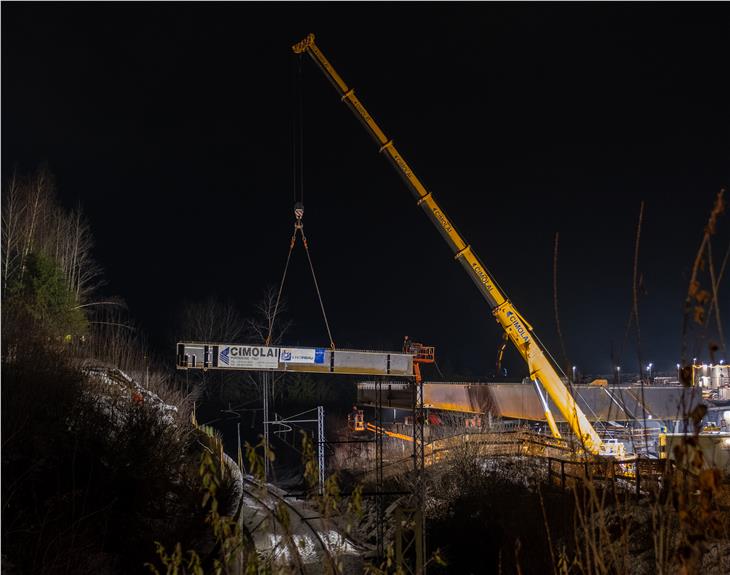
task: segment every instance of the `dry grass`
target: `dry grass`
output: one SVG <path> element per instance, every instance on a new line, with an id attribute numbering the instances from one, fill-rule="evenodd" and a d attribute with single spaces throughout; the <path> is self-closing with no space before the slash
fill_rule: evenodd
<path id="1" fill-rule="evenodd" d="M 15 343 L 13 361 L 3 363 L 2 405 L 3 525 L 3 555 L 23 573 L 117 573 L 134 571 L 154 554 L 154 540 L 194 542 L 205 527 L 199 508 L 197 464 L 199 448 L 184 407 L 186 401 L 164 387 L 164 379 L 150 378 L 176 405 L 177 411 L 165 407 L 163 401 L 133 384 L 124 385 L 98 376 L 85 376 L 78 363 L 67 361 L 69 356 L 28 335 Z"/>

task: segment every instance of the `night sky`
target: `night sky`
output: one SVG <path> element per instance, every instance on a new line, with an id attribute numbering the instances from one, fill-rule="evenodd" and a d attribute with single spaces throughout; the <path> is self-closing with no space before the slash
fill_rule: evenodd
<path id="1" fill-rule="evenodd" d="M 730 16 L 727 3 L 516 3 L 237 3 L 25 4 L 2 2 L 2 175 L 32 171 L 45 162 L 56 176 L 59 198 L 69 207 L 81 202 L 96 239 L 95 256 L 106 272 L 105 293 L 124 297 L 133 315 L 159 346 L 170 339 L 183 301 L 214 297 L 233 300 L 247 316 L 267 286 L 279 285 L 292 228 L 296 60 L 289 47 L 313 31 L 321 49 L 360 98 L 553 354 L 561 353 L 553 310 L 553 252 L 555 232 L 560 232 L 559 281 L 560 318 L 569 359 L 585 372 L 608 372 L 623 341 L 631 306 L 634 244 L 640 201 L 646 201 L 639 264 L 645 290 L 640 301 L 642 357 L 669 372 L 679 358 L 683 303 L 691 265 L 716 193 L 730 182 Z M 491 373 L 501 334 L 484 300 L 389 164 L 319 70 L 307 57 L 303 63 L 305 228 L 337 347 L 399 349 L 404 334 L 435 345 L 441 367 L 474 377 Z M 326 346 L 327 338 L 301 245 L 294 254 L 285 291 L 294 325 L 287 342 Z M 730 243 L 730 214 L 723 215 L 713 247 L 719 261 Z M 627 371 L 637 369 L 636 344 L 630 339 L 620 361 Z M 722 285 L 725 335 L 730 337 L 730 281 Z M 505 359 L 511 376 L 521 377 L 526 371 L 515 351 Z"/>

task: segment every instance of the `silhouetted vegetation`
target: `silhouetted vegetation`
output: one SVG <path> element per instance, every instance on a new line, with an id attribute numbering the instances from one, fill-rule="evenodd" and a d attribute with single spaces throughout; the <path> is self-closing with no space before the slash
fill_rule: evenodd
<path id="1" fill-rule="evenodd" d="M 198 464 L 201 450 L 201 435 L 190 422 L 190 407 L 182 396 L 167 385 L 165 377 L 156 371 L 138 331 L 121 312 L 102 311 L 108 306 L 122 311 L 120 300 L 106 297 L 94 313 L 93 287 L 99 284 L 100 274 L 90 257 L 91 235 L 79 209 L 67 213 L 55 200 L 51 176 L 43 169 L 29 178 L 14 177 L 6 186 L 3 197 L 2 386 L 2 544 L 4 569 L 14 567 L 23 573 L 126 573 L 138 571 L 155 555 L 155 541 L 171 544 L 181 541 L 204 551 L 208 543 L 204 511 L 200 509 Z M 119 367 L 137 378 L 137 383 L 119 371 Z"/>

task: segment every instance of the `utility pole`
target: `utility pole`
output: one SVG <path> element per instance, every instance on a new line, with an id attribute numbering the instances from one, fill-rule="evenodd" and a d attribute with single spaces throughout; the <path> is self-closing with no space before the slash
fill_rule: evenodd
<path id="1" fill-rule="evenodd" d="M 243 471 L 243 461 L 241 445 L 240 425 L 240 421 L 237 424 L 237 461 L 239 470 Z M 238 418 L 240 419 L 240 413 Z"/>
<path id="2" fill-rule="evenodd" d="M 318 493 L 322 496 L 324 491 L 325 471 L 325 455 L 324 450 L 326 442 L 324 431 L 324 409 L 322 405 L 287 418 L 279 419 L 278 414 L 274 413 L 274 419 L 270 421 L 266 418 L 265 425 L 272 424 L 286 428 L 286 431 L 291 431 L 292 427 L 288 424 L 317 423 L 317 444 L 318 448 L 317 452 L 318 472 Z M 299 417 L 315 410 L 316 408 L 317 414 L 317 419 L 298 419 Z"/>
<path id="3" fill-rule="evenodd" d="M 264 481 L 268 484 L 269 472 L 269 383 L 270 373 L 266 371 L 262 372 L 263 396 L 263 414 L 264 436 Z"/>
<path id="4" fill-rule="evenodd" d="M 318 435 L 318 464 L 319 496 L 323 495 L 324 488 L 325 472 L 324 447 L 325 440 L 324 429 L 324 411 L 323 406 L 318 406 L 317 409 Z"/>

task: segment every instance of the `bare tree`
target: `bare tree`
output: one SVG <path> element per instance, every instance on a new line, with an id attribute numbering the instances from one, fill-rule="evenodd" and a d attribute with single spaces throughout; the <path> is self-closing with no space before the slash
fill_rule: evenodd
<path id="1" fill-rule="evenodd" d="M 181 311 L 179 323 L 175 337 L 177 341 L 198 341 L 228 343 L 236 342 L 244 331 L 245 321 L 231 301 L 222 301 L 213 297 L 209 297 L 203 301 L 186 303 Z M 198 398 L 211 393 L 211 388 L 217 388 L 220 394 L 224 393 L 224 388 L 227 381 L 237 379 L 237 374 L 228 374 L 218 371 L 190 374 L 186 372 L 186 385 L 193 384 L 193 397 Z"/>
<path id="2" fill-rule="evenodd" d="M 93 239 L 88 222 L 84 216 L 79 206 L 68 216 L 69 240 L 66 274 L 69 286 L 79 302 L 87 300 L 88 296 L 100 287 L 101 270 L 91 256 L 93 245 Z"/>
<path id="3" fill-rule="evenodd" d="M 246 335 L 254 341 L 265 343 L 268 339 L 270 343 L 275 345 L 280 343 L 284 335 L 291 326 L 291 320 L 282 318 L 286 313 L 287 310 L 286 299 L 280 299 L 277 306 L 278 293 L 275 287 L 271 286 L 265 290 L 262 299 L 254 306 L 254 314 L 246 320 Z"/>
<path id="4" fill-rule="evenodd" d="M 185 305 L 182 314 L 178 338 L 186 340 L 216 342 L 235 342 L 244 331 L 245 322 L 233 303 L 229 301 L 222 302 L 210 296 L 209 298 L 201 302 L 192 302 Z"/>
<path id="5" fill-rule="evenodd" d="M 93 239 L 89 225 L 79 207 L 69 213 L 56 200 L 53 177 L 45 166 L 29 177 L 19 177 L 15 173 L 5 186 L 2 207 L 2 262 L 3 290 L 7 289 L 13 277 L 22 278 L 27 260 L 31 253 L 37 253 L 53 259 L 62 271 L 68 287 L 78 303 L 84 303 L 101 283 L 101 270 L 92 258 Z"/>
<path id="6" fill-rule="evenodd" d="M 90 332 L 86 341 L 82 344 L 85 357 L 115 366 L 130 374 L 137 374 L 144 371 L 147 356 L 146 343 L 143 336 L 120 302 L 120 305 L 111 307 L 101 306 L 93 311 L 90 317 Z"/>
<path id="7" fill-rule="evenodd" d="M 724 194 L 726 189 L 722 189 L 718 192 L 703 235 L 702 241 L 694 259 L 687 294 L 685 300 L 682 331 L 682 365 L 687 365 L 690 325 L 697 324 L 705 328 L 701 334 L 703 338 L 707 338 L 706 320 L 708 307 L 714 303 L 718 328 L 718 335 L 722 346 L 724 349 L 724 342 L 718 307 L 717 297 L 719 278 L 715 276 L 713 259 L 710 245 L 712 236 L 716 234 L 718 218 L 725 212 Z M 709 268 L 710 274 L 710 291 L 704 288 L 699 280 L 700 273 Z M 714 354 L 712 344 L 710 346 L 710 354 Z M 695 350 L 699 344 L 695 342 Z"/>
<path id="8" fill-rule="evenodd" d="M 261 300 L 254 307 L 255 311 L 253 315 L 246 320 L 246 334 L 251 341 L 257 341 L 263 344 L 276 345 L 280 344 L 284 336 L 292 324 L 291 320 L 283 318 L 287 310 L 286 300 L 279 297 L 279 291 L 271 285 L 264 292 Z M 246 379 L 249 385 L 255 388 L 258 396 L 263 396 L 263 387 L 266 381 L 259 373 L 249 372 Z M 284 377 L 284 373 L 273 373 L 271 380 L 271 388 L 272 396 L 276 399 L 276 386 Z"/>
<path id="9" fill-rule="evenodd" d="M 5 186 L 2 198 L 2 258 L 3 290 L 7 289 L 9 280 L 11 276 L 19 266 L 21 234 L 21 225 L 26 206 L 22 200 L 20 186 L 17 175 L 15 173 Z"/>
<path id="10" fill-rule="evenodd" d="M 23 235 L 23 244 L 20 265 L 20 272 L 22 276 L 25 262 L 31 252 L 35 251 L 35 243 L 36 235 L 43 237 L 43 234 L 38 234 L 38 229 L 47 209 L 47 203 L 51 194 L 51 179 L 50 175 L 45 168 L 38 171 L 36 175 L 27 182 L 25 186 L 29 194 L 28 202 L 25 212 L 26 216 L 26 220 L 22 229 Z"/>

